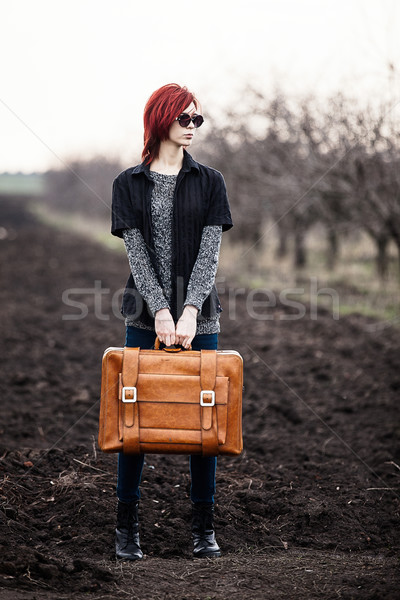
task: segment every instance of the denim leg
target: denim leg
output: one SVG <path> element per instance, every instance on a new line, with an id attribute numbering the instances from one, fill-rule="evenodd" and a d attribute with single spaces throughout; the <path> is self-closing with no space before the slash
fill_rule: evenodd
<path id="1" fill-rule="evenodd" d="M 144 349 L 149 349 L 153 347 L 156 337 L 155 332 L 149 330 L 141 329 L 137 327 L 131 326 L 126 326 L 126 333 L 125 346 L 130 347 L 140 347 Z"/>
<path id="2" fill-rule="evenodd" d="M 192 502 L 197 503 L 214 503 L 214 497 L 216 486 L 216 475 L 217 457 L 205 457 L 198 455 L 191 455 L 190 460 L 191 488 L 190 492 Z M 202 334 L 197 336 L 193 339 L 192 346 L 193 350 L 209 349 L 216 350 L 218 345 L 218 334 Z"/>
<path id="3" fill-rule="evenodd" d="M 144 462 L 144 454 L 136 455 L 125 454 L 121 452 L 118 456 L 118 468 L 117 491 L 117 496 L 120 501 L 127 502 L 137 501 L 140 497 L 140 489 L 139 489 Z M 126 337 L 125 346 L 132 347 L 151 348 L 155 340 L 155 333 L 147 330 L 143 330 L 129 325 L 126 329 Z"/>
<path id="4" fill-rule="evenodd" d="M 140 499 L 140 489 L 139 489 L 144 462 L 144 454 L 134 455 L 125 454 L 121 452 L 118 456 L 118 468 L 117 491 L 117 496 L 120 501 L 125 502 L 132 502 Z"/>
<path id="5" fill-rule="evenodd" d="M 215 481 L 217 461 L 216 457 L 211 456 L 191 455 L 190 460 L 191 488 L 190 493 L 192 502 L 197 503 L 214 503 L 214 497 L 216 485 Z"/>

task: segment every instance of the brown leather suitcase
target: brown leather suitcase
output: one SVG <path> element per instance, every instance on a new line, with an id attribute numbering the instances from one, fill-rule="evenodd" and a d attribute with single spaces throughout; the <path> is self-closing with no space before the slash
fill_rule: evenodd
<path id="1" fill-rule="evenodd" d="M 101 397 L 98 444 L 104 452 L 179 454 L 201 454 L 205 456 L 215 456 L 220 454 L 239 455 L 243 450 L 242 429 L 243 359 L 237 351 L 202 350 L 198 351 L 186 350 L 171 352 L 168 348 L 153 350 L 134 348 L 111 348 L 104 351 L 102 366 Z"/>

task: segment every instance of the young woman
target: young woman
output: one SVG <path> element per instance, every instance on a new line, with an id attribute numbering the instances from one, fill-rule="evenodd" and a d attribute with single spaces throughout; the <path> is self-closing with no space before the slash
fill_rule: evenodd
<path id="1" fill-rule="evenodd" d="M 217 348 L 220 306 L 215 284 L 222 232 L 233 226 L 223 177 L 219 172 L 194 160 L 186 150 L 191 144 L 197 128 L 204 122 L 199 112 L 199 102 L 189 90 L 176 84 L 168 84 L 155 91 L 148 100 L 144 113 L 144 146 L 141 164 L 124 171 L 114 179 L 112 205 L 112 234 L 123 237 L 131 271 L 123 296 L 122 309 L 126 326 L 126 347 L 153 348 L 156 336 L 167 346 L 176 344 L 196 350 Z M 145 456 L 120 453 L 118 459 L 116 557 L 133 561 L 142 558 L 138 529 L 139 488 Z M 220 549 L 215 538 L 213 522 L 216 458 L 193 455 L 190 459 L 193 551 L 196 557 L 220 557 Z"/>

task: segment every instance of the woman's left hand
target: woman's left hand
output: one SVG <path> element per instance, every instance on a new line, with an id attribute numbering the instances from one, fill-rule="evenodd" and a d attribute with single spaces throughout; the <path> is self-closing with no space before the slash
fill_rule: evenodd
<path id="1" fill-rule="evenodd" d="M 182 314 L 176 325 L 175 338 L 175 343 L 181 345 L 186 349 L 190 348 L 192 341 L 196 334 L 197 318 L 198 309 L 192 305 L 187 305 L 184 309 Z"/>

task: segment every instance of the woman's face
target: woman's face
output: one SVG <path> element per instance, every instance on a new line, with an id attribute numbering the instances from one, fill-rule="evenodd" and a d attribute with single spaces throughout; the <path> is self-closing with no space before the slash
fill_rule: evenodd
<path id="1" fill-rule="evenodd" d="M 169 141 L 170 141 L 179 146 L 188 147 L 191 145 L 195 130 L 192 120 L 187 127 L 182 127 L 178 121 L 174 121 L 170 127 L 169 132 Z M 182 112 L 192 116 L 196 114 L 196 108 L 193 102 Z"/>

